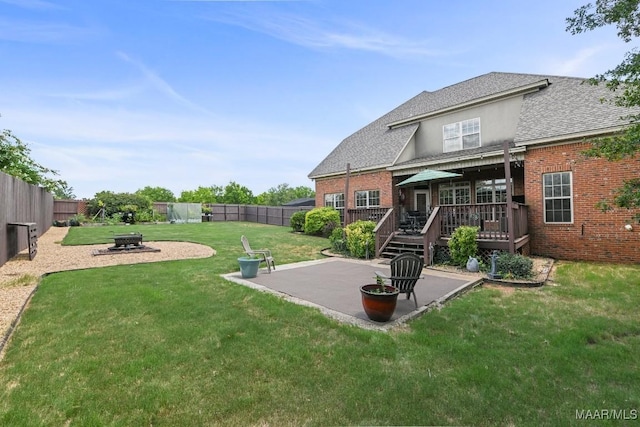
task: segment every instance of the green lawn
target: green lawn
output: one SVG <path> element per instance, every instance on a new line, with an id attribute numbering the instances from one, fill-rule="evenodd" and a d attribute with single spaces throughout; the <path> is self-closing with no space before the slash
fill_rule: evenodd
<path id="1" fill-rule="evenodd" d="M 241 254 L 240 234 L 246 234 L 254 247 L 270 247 L 278 264 L 320 257 L 319 250 L 329 245 L 327 240 L 289 233 L 289 228 L 242 223 L 206 223 L 202 224 L 72 228 L 64 244 L 107 243 L 113 233 L 141 231 L 147 240 L 184 240 L 208 244 L 218 252 L 214 258 L 104 268 L 53 274 L 44 278 L 0 362 L 0 425 L 121 425 L 125 426 L 280 425 L 591 425 L 576 416 L 602 416 L 603 409 L 625 418 L 639 417 L 640 403 L 640 267 L 559 262 L 555 283 L 535 290 L 519 289 L 509 294 L 481 287 L 410 323 L 405 329 L 389 333 L 363 330 L 325 318 L 320 312 L 221 279 L 219 274 L 237 270 L 236 257 Z M 597 425 L 626 425 L 640 420 L 595 420 Z"/>

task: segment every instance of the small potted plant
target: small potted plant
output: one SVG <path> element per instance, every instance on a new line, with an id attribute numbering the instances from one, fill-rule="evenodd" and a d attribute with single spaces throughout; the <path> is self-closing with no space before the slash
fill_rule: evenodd
<path id="1" fill-rule="evenodd" d="M 240 268 L 242 278 L 255 278 L 257 275 L 259 267 L 261 260 L 260 258 L 253 256 L 245 255 L 237 258 Z"/>
<path id="2" fill-rule="evenodd" d="M 395 310 L 399 290 L 393 286 L 385 285 L 384 277 L 376 276 L 376 283 L 364 285 L 360 288 L 362 300 L 362 304 L 365 312 L 371 320 L 379 322 L 385 322 L 390 320 Z"/>

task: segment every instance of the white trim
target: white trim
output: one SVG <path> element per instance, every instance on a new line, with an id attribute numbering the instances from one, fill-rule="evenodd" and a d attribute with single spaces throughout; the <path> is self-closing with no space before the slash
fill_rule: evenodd
<path id="1" fill-rule="evenodd" d="M 542 174 L 542 198 L 543 204 L 542 208 L 543 212 L 543 220 L 544 224 L 559 225 L 574 224 L 575 220 L 574 213 L 574 202 L 573 179 L 573 171 L 558 171 L 556 172 L 548 172 Z M 565 173 L 569 174 L 570 195 L 567 197 L 551 197 L 547 198 L 545 194 L 545 188 L 544 177 L 547 175 L 563 174 Z M 546 200 L 564 200 L 568 198 L 570 201 L 570 207 L 571 221 L 567 222 L 563 221 L 547 221 Z"/>

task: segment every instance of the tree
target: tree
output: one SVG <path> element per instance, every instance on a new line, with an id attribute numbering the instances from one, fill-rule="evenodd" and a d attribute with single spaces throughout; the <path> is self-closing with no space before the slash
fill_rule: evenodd
<path id="1" fill-rule="evenodd" d="M 186 203 L 220 203 L 223 197 L 223 191 L 222 187 L 213 185 L 215 186 L 205 187 L 200 186 L 196 190 L 188 191 L 182 191 L 178 201 Z"/>
<path id="2" fill-rule="evenodd" d="M 147 186 L 142 189 L 137 190 L 134 194 L 148 198 L 152 202 L 175 202 L 176 198 L 173 193 L 173 192 L 165 188 L 159 187 L 153 187 Z"/>
<path id="3" fill-rule="evenodd" d="M 617 36 L 627 43 L 640 36 L 640 0 L 596 0 L 595 5 L 589 3 L 575 10 L 573 17 L 567 18 L 567 31 L 575 35 L 610 25 L 615 25 L 618 31 Z M 630 108 L 640 107 L 640 52 L 634 48 L 627 52 L 622 62 L 614 68 L 592 78 L 588 81 L 593 85 L 604 84 L 614 93 L 610 101 L 619 106 Z M 629 121 L 624 131 L 610 137 L 597 139 L 591 148 L 585 153 L 587 156 L 604 158 L 610 161 L 634 158 L 640 151 L 640 114 L 631 113 L 623 119 Z M 640 178 L 634 178 L 624 182 L 617 190 L 613 201 L 616 206 L 629 209 L 640 208 Z M 599 204 L 602 209 L 606 210 L 611 207 L 606 200 Z"/>
<path id="4" fill-rule="evenodd" d="M 63 180 L 53 178 L 52 176 L 58 176 L 59 172 L 45 167 L 34 161 L 30 156 L 30 148 L 24 143 L 9 130 L 4 129 L 0 134 L 0 171 L 8 174 L 30 184 L 41 186 L 51 193 L 57 198 L 75 198 L 72 192 L 72 188 L 68 186 L 67 182 Z"/>
<path id="5" fill-rule="evenodd" d="M 252 204 L 254 201 L 253 193 L 246 187 L 232 181 L 224 188 L 223 203 L 230 204 Z"/>
<path id="6" fill-rule="evenodd" d="M 270 188 L 267 192 L 263 193 L 256 197 L 257 204 L 272 206 L 279 206 L 296 199 L 310 197 L 315 197 L 315 193 L 311 188 L 302 186 L 294 188 L 290 187 L 286 182 L 275 187 Z"/>

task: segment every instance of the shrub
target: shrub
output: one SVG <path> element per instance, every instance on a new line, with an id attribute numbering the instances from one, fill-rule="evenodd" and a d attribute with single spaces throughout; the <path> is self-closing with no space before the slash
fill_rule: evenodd
<path id="1" fill-rule="evenodd" d="M 376 225 L 376 223 L 372 221 L 367 221 L 359 220 L 350 224 L 345 228 L 346 236 L 346 246 L 351 256 L 359 258 L 371 257 L 375 255 L 375 237 L 373 231 Z"/>
<path id="2" fill-rule="evenodd" d="M 87 222 L 86 217 L 82 214 L 77 214 L 69 218 L 68 223 L 71 226 L 79 226 L 83 224 L 85 222 Z"/>
<path id="3" fill-rule="evenodd" d="M 530 258 L 517 254 L 511 254 L 507 252 L 503 252 L 498 257 L 496 261 L 496 270 L 504 277 L 509 277 L 519 279 L 526 279 L 531 277 L 533 273 L 533 262 Z"/>
<path id="4" fill-rule="evenodd" d="M 336 227 L 332 232 L 329 238 L 331 244 L 331 248 L 334 253 L 348 253 L 345 237 L 344 239 L 344 231 L 342 227 Z"/>
<path id="5" fill-rule="evenodd" d="M 124 208 L 128 206 L 136 206 L 136 211 L 140 211 L 151 208 L 151 203 L 148 198 L 136 194 L 124 193 L 115 193 L 107 191 L 96 193 L 94 199 L 89 200 L 87 204 L 88 210 L 88 214 L 92 217 L 100 213 L 100 209 L 104 209 L 105 217 L 113 217 L 122 220 L 121 213 L 126 211 Z"/>
<path id="6" fill-rule="evenodd" d="M 453 264 L 460 266 L 465 266 L 470 256 L 475 257 L 478 249 L 476 240 L 479 228 L 480 227 L 464 226 L 459 226 L 453 233 L 451 238 L 448 243 Z"/>
<path id="7" fill-rule="evenodd" d="M 136 212 L 135 217 L 136 221 L 141 222 L 153 222 L 154 220 L 154 211 L 150 209 L 151 210 L 144 210 Z"/>
<path id="8" fill-rule="evenodd" d="M 123 205 L 121 208 L 121 220 L 126 223 L 134 224 L 136 221 L 136 217 L 138 209 L 138 206 L 131 204 L 129 205 Z"/>
<path id="9" fill-rule="evenodd" d="M 340 223 L 340 215 L 336 209 L 329 207 L 322 207 L 320 208 L 315 208 L 307 212 L 305 216 L 304 230 L 305 234 L 314 235 L 320 235 L 324 237 L 330 236 L 332 232 Z"/>
<path id="10" fill-rule="evenodd" d="M 304 231 L 305 221 L 306 212 L 304 211 L 297 211 L 292 214 L 290 218 L 290 224 L 294 232 L 302 232 Z"/>
<path id="11" fill-rule="evenodd" d="M 446 248 L 442 246 L 436 246 L 434 249 L 434 256 L 433 263 L 437 265 L 442 264 L 446 265 L 451 263 L 451 259 L 449 250 Z"/>

